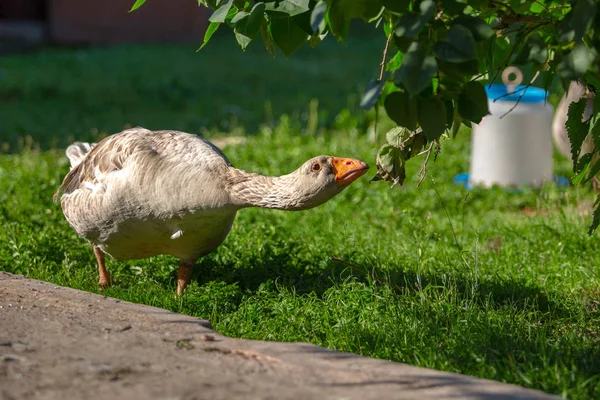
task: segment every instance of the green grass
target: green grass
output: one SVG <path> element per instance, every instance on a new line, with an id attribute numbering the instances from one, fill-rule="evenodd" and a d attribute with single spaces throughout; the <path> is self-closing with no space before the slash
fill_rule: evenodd
<path id="1" fill-rule="evenodd" d="M 600 259 L 598 235 L 586 236 L 590 216 L 580 217 L 581 205 L 594 197 L 588 188 L 528 190 L 513 195 L 498 189 L 468 191 L 452 184 L 453 175 L 468 170 L 469 136 L 465 133 L 456 140 L 447 142 L 421 187 L 416 187 L 419 163 L 410 164 L 406 186 L 394 188 L 362 178 L 326 205 L 300 213 L 253 209 L 241 210 L 231 233 L 219 250 L 199 261 L 184 299 L 173 300 L 177 261 L 168 255 L 140 261 L 108 262 L 116 285 L 104 292 L 112 296 L 209 319 L 217 331 L 236 337 L 285 341 L 307 341 L 334 349 L 518 384 L 577 399 L 600 398 Z M 224 149 L 237 167 L 267 174 L 287 173 L 312 155 L 325 153 L 361 158 L 372 164 L 378 145 L 359 129 L 351 129 L 364 122 L 362 116 L 341 109 L 355 110 L 356 99 L 347 97 L 373 68 L 367 56 L 351 58 L 358 64 L 335 74 L 309 63 L 309 51 L 288 61 L 260 56 L 261 51 L 244 54 L 227 44 L 211 44 L 211 60 L 187 47 L 130 47 L 84 50 L 50 50 L 35 54 L 6 57 L 2 64 L 2 76 L 19 77 L 14 81 L 0 80 L 0 97 L 11 100 L 1 106 L 1 139 L 9 143 L 9 153 L 0 156 L 0 269 L 97 293 L 97 271 L 91 248 L 71 230 L 51 197 L 69 167 L 61 151 L 51 147 L 100 132 L 120 130 L 125 124 L 143 124 L 152 128 L 180 128 L 199 133 L 203 118 L 215 119 L 205 134 L 210 137 L 230 132 L 222 123 L 233 119 L 218 112 L 221 103 L 242 104 L 253 114 L 237 121 L 248 133 L 248 143 Z M 317 135 L 304 134 L 308 99 L 319 97 L 322 132 Z M 178 91 L 163 85 L 175 76 L 184 82 L 191 98 L 178 105 L 169 97 Z M 341 66 L 353 52 L 335 43 L 327 44 L 328 62 Z M 272 101 L 275 120 L 283 110 L 293 116 L 260 127 L 266 100 Z M 237 95 L 249 89 L 245 74 L 253 75 L 264 91 L 252 98 Z M 235 64 L 239 73 L 217 83 L 196 71 L 212 71 L 225 78 L 227 68 Z M 283 75 L 296 69 L 303 71 L 297 84 L 286 84 Z M 378 51 L 381 43 L 358 43 L 365 53 Z M 557 162 L 558 173 L 569 174 L 569 162 Z M 127 82 L 141 68 L 145 71 L 135 84 Z M 146 90 L 148 102 L 128 89 Z M 211 99 L 197 92 L 212 85 Z M 31 135 L 34 145 L 19 142 L 24 135 Z M 74 67 L 66 75 L 63 69 L 84 62 L 85 68 Z M 258 77 L 258 71 L 270 71 L 271 76 Z M 316 73 L 313 80 L 307 78 L 308 70 Z M 158 99 L 163 90 L 168 100 Z"/>

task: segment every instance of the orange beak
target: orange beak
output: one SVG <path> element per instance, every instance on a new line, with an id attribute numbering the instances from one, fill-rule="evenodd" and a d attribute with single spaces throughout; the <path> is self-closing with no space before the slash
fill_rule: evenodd
<path id="1" fill-rule="evenodd" d="M 366 173 L 369 167 L 365 162 L 356 159 L 332 157 L 329 160 L 334 169 L 335 178 L 339 186 L 343 187 L 351 183 Z"/>

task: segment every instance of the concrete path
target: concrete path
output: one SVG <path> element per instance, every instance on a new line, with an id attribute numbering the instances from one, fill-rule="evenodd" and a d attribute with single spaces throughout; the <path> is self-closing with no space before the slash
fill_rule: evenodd
<path id="1" fill-rule="evenodd" d="M 220 399 L 361 399 L 553 399 L 549 395 L 511 385 L 342 353 L 303 343 L 282 343 L 232 339 L 211 331 L 209 322 L 155 308 L 121 301 L 0 272 L 0 400 L 25 399 L 161 399 L 165 400 Z"/>

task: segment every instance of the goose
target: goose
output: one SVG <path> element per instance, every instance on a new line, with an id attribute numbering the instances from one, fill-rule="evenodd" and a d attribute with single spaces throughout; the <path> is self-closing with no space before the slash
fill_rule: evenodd
<path id="1" fill-rule="evenodd" d="M 210 142 L 193 134 L 171 130 L 153 131 L 138 127 L 108 136 L 97 143 L 74 143 L 65 150 L 72 167 L 54 195 L 54 202 L 59 201 L 64 217 L 77 234 L 87 240 L 92 246 L 98 266 L 100 291 L 110 285 L 110 275 L 105 266 L 105 253 L 118 260 L 146 258 L 162 254 L 169 254 L 179 259 L 176 296 L 181 296 L 190 280 L 193 266 L 199 258 L 215 250 L 224 240 L 230 231 L 238 210 L 249 207 L 256 207 L 294 211 L 305 210 L 321 205 L 341 192 L 369 169 L 368 165 L 361 160 L 321 155 L 311 158 L 291 173 L 276 177 L 265 176 L 235 168 L 219 148 Z"/>

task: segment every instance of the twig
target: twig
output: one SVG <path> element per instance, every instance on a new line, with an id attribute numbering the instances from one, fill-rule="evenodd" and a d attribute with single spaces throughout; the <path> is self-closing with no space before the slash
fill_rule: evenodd
<path id="1" fill-rule="evenodd" d="M 516 40 L 514 45 L 511 49 L 507 57 L 501 65 L 501 66 L 496 69 L 496 73 L 493 78 L 490 82 L 490 84 L 494 82 L 498 76 L 501 70 L 503 70 L 508 64 L 515 51 L 519 45 L 523 42 L 526 37 L 537 29 L 549 23 L 545 21 L 534 26 L 526 32 Z"/>
<path id="2" fill-rule="evenodd" d="M 393 31 L 390 33 L 388 37 L 383 51 L 383 55 L 382 60 L 380 65 L 381 67 L 378 82 L 382 82 L 385 68 L 387 55 L 389 44 L 393 35 Z"/>
<path id="3" fill-rule="evenodd" d="M 499 118 L 501 119 L 507 115 L 515 109 L 518 105 L 525 94 L 526 93 L 526 89 L 530 87 L 530 84 L 528 84 L 524 89 L 515 103 L 512 107 L 501 116 Z"/>
<path id="4" fill-rule="evenodd" d="M 427 151 L 427 155 L 422 166 L 420 171 L 419 172 L 420 178 L 418 184 L 417 182 L 417 187 L 419 187 L 422 183 L 426 175 L 426 170 L 427 166 L 431 153 L 431 151 L 434 145 L 435 141 L 432 141 Z"/>

